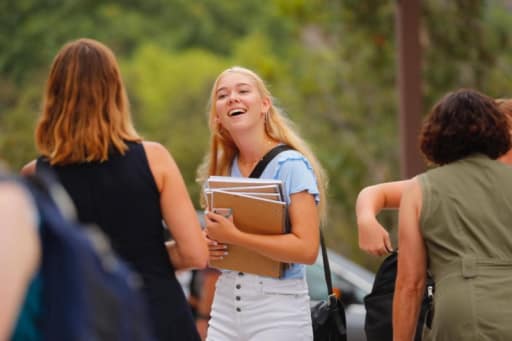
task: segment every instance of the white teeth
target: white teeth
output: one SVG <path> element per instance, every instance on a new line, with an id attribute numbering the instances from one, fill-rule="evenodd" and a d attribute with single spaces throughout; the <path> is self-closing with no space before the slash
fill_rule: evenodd
<path id="1" fill-rule="evenodd" d="M 228 116 L 234 116 L 239 115 L 245 113 L 245 110 L 241 109 L 234 109 L 228 112 Z"/>

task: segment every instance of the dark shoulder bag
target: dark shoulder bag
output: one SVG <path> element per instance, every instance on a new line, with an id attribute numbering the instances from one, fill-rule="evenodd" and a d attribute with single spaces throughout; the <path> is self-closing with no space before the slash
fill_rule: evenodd
<path id="1" fill-rule="evenodd" d="M 397 271 L 397 260 L 398 252 L 394 251 L 384 259 L 376 274 L 372 290 L 364 299 L 366 309 L 365 326 L 365 330 L 367 341 L 392 341 L 393 336 L 392 321 L 392 309 Z M 421 341 L 424 327 L 430 328 L 433 311 L 433 301 L 434 281 L 428 272 L 425 292 L 420 309 L 420 314 L 414 340 Z"/>
<path id="2" fill-rule="evenodd" d="M 327 300 L 320 301 L 311 308 L 311 312 L 313 328 L 314 341 L 346 341 L 347 339 L 346 320 L 344 307 L 342 302 L 333 292 L 330 268 L 326 249 L 322 231 L 320 231 L 320 238 L 324 271 L 325 279 L 328 291 L 328 295 Z"/>
<path id="3" fill-rule="evenodd" d="M 329 296 L 327 300 L 321 301 L 314 305 L 311 309 L 311 313 L 314 337 L 314 341 L 346 341 L 346 323 L 344 306 L 339 298 L 333 293 L 331 276 L 329 263 L 322 233 L 320 230 L 320 237 L 325 278 Z M 268 152 L 259 162 L 249 176 L 250 178 L 259 178 L 267 165 L 276 155 L 283 151 L 293 149 L 293 148 L 287 145 L 278 145 Z"/>

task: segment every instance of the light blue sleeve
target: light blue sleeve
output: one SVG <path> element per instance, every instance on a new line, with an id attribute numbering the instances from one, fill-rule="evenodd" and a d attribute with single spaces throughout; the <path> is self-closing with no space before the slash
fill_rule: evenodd
<path id="1" fill-rule="evenodd" d="M 318 204 L 320 200 L 319 195 L 319 191 L 313 169 L 310 163 L 304 155 L 296 151 L 285 151 L 277 156 L 275 160 L 273 178 L 283 180 L 285 201 L 290 205 L 290 195 L 305 191 L 313 195 L 315 202 Z M 292 263 L 285 272 L 282 279 L 305 278 L 305 264 Z"/>
<path id="2" fill-rule="evenodd" d="M 319 192 L 314 171 L 309 161 L 301 154 L 295 151 L 292 151 L 283 153 L 284 155 L 278 159 L 278 164 L 276 168 L 275 178 L 282 179 L 284 186 L 284 191 L 285 201 L 290 205 L 290 195 L 301 192 L 306 191 L 314 196 L 315 202 L 319 204 Z"/>

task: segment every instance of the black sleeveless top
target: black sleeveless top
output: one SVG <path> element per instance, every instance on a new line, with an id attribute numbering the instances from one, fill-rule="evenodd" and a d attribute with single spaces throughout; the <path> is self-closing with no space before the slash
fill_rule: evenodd
<path id="1" fill-rule="evenodd" d="M 142 143 L 128 142 L 129 150 L 123 155 L 114 151 L 106 162 L 94 162 L 51 167 L 46 159 L 40 157 L 37 161 L 36 171 L 45 168 L 51 168 L 69 194 L 75 204 L 80 222 L 96 224 L 107 234 L 115 251 L 141 275 L 152 319 L 155 325 L 158 340 L 199 340 L 190 310 L 180 285 L 176 279 L 173 268 L 164 244 L 164 228 L 160 206 L 160 195 L 150 169 Z"/>

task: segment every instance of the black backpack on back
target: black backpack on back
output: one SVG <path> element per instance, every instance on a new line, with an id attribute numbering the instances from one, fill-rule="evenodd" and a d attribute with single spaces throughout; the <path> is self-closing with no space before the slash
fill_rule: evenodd
<path id="1" fill-rule="evenodd" d="M 392 322 L 392 308 L 396 277 L 397 273 L 397 251 L 394 251 L 384 259 L 376 274 L 372 290 L 364 299 L 364 303 L 366 308 L 365 329 L 367 341 L 392 341 L 393 337 Z M 426 325 L 429 329 L 433 311 L 432 307 L 434 282 L 431 276 L 427 273 L 426 289 L 422 303 L 416 331 L 415 341 L 422 341 L 423 327 Z"/>
<path id="2" fill-rule="evenodd" d="M 39 323 L 43 339 L 47 340 L 104 341 L 150 341 L 154 340 L 152 327 L 149 319 L 145 300 L 139 289 L 141 283 L 139 278 L 112 250 L 106 236 L 96 226 L 82 226 L 73 219 L 74 208 L 64 189 L 57 182 L 51 173 L 18 179 L 31 193 L 39 213 L 42 251 L 42 258 L 40 271 L 43 285 L 42 296 L 42 317 Z"/>

